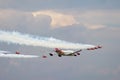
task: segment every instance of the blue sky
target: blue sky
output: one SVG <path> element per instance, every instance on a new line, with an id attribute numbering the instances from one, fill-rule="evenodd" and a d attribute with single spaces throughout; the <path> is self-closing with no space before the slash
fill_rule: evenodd
<path id="1" fill-rule="evenodd" d="M 120 22 L 119 24 L 120 18 L 120 1 L 118 0 L 8 0 L 0 0 L 0 30 L 9 31 L 17 31 L 21 33 L 25 33 L 33 35 L 49 37 L 55 37 L 55 38 L 67 41 L 80 43 L 84 43 L 96 45 L 100 45 L 99 44 L 103 46 L 103 48 L 98 50 L 92 51 L 83 51 L 81 52 L 81 56 L 75 57 L 64 57 L 60 58 L 56 56 L 50 57 L 48 53 L 52 51 L 52 50 L 48 48 L 28 46 L 21 45 L 11 44 L 0 42 L 0 50 L 6 50 L 14 52 L 17 50 L 24 54 L 30 54 L 41 55 L 39 56 L 45 55 L 49 56 L 47 59 L 10 59 L 0 58 L 0 79 L 3 80 L 38 80 L 38 79 L 45 80 L 65 80 L 63 79 L 70 80 L 106 80 L 120 80 L 120 62 L 119 64 L 120 58 L 119 59 L 120 53 L 120 49 L 119 51 L 120 43 Z"/>
<path id="2" fill-rule="evenodd" d="M 8 8 L 24 10 L 34 10 L 49 9 L 69 9 L 73 8 L 78 9 L 119 9 L 119 5 L 120 1 L 118 0 L 90 0 L 92 1 L 88 0 L 83 1 L 79 0 L 80 1 L 76 0 L 72 1 L 74 0 L 36 0 L 32 1 L 32 0 L 31 1 L 27 0 L 19 0 L 21 1 L 15 0 L 6 1 L 8 0 L 1 0 L 1 8 Z"/>

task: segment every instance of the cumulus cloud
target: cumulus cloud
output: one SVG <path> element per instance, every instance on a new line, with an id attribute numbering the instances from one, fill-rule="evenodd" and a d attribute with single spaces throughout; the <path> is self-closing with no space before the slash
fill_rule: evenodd
<path id="1" fill-rule="evenodd" d="M 57 12 L 53 10 L 38 11 L 32 12 L 12 10 L 0 10 L 0 27 L 3 28 L 9 28 L 9 29 L 13 28 L 15 29 L 19 27 L 24 26 L 24 30 L 25 28 L 25 27 L 30 30 L 32 30 L 30 31 L 36 30 L 43 28 L 43 29 L 47 28 L 51 26 L 52 28 L 61 27 L 68 27 L 76 25 L 85 27 L 87 29 L 91 29 L 93 30 L 105 28 L 110 26 L 109 25 L 115 26 L 119 26 L 120 24 L 119 25 L 120 17 L 120 11 L 118 10 L 114 11 L 116 10 L 106 10 L 108 11 L 101 10 L 85 11 L 82 12 L 78 11 L 74 13 L 70 13 L 70 12 L 65 14 L 61 12 Z M 45 27 L 46 25 L 48 27 Z M 44 27 L 42 27 L 43 25 Z M 43 31 L 42 29 L 41 31 Z"/>
<path id="2" fill-rule="evenodd" d="M 113 25 L 119 25 L 120 17 L 119 18 L 120 14 L 120 11 L 118 10 L 114 11 L 116 10 L 105 10 L 107 11 L 103 10 L 99 10 L 85 11 L 82 12 L 78 11 L 77 10 L 76 14 L 70 14 L 72 13 L 67 14 L 59 13 L 61 12 L 57 12 L 50 10 L 46 10 L 48 11 L 40 11 L 32 12 L 33 17 L 38 18 L 38 16 L 43 15 L 49 16 L 51 19 L 51 23 L 50 23 L 52 27 L 63 27 L 70 26 L 75 24 L 79 24 L 78 25 L 86 27 L 87 29 L 91 29 L 94 30 L 103 28 L 107 27 L 112 24 Z"/>
<path id="3" fill-rule="evenodd" d="M 34 33 L 34 32 L 36 33 L 40 32 L 38 33 L 42 33 L 48 30 L 50 26 L 49 27 L 50 23 L 50 18 L 47 16 L 42 15 L 37 18 L 39 19 L 35 19 L 32 15 L 31 12 L 26 11 L 22 11 L 9 9 L 0 9 L 0 29 L 6 30 L 10 30 L 25 31 L 30 32 Z"/>
<path id="4" fill-rule="evenodd" d="M 43 15 L 50 16 L 52 20 L 51 22 L 51 26 L 54 27 L 58 27 L 59 26 L 63 27 L 72 25 L 77 23 L 77 22 L 74 17 L 74 16 L 68 14 L 64 14 L 60 13 L 50 10 L 46 11 L 41 11 L 33 12 L 32 15 L 36 18 L 41 15 Z"/>
<path id="5" fill-rule="evenodd" d="M 107 26 L 100 24 L 87 24 L 85 23 L 83 24 L 86 28 L 94 30 L 104 28 Z"/>
<path id="6" fill-rule="evenodd" d="M 94 10 L 90 11 L 86 11 L 80 12 L 81 13 L 76 16 L 77 17 L 77 21 L 79 21 L 79 24 L 84 26 L 85 27 L 89 29 L 98 29 L 102 28 L 109 27 L 109 25 L 120 25 L 119 23 L 120 19 L 120 11 L 116 10 L 118 11 L 112 10 L 105 10 L 107 11 L 103 10 Z"/>

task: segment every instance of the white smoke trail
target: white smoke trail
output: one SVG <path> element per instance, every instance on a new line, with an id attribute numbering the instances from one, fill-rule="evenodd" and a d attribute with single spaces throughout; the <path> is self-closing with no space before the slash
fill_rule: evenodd
<path id="1" fill-rule="evenodd" d="M 35 36 L 37 37 L 27 34 L 22 34 L 18 32 L 13 31 L 15 32 L 1 31 L 0 32 L 0 41 L 3 42 L 13 43 L 21 45 L 34 46 L 39 46 L 51 48 L 55 48 L 70 49 L 84 49 L 88 48 L 95 47 L 94 45 L 83 44 L 77 43 L 73 43 L 61 40 L 56 39 L 51 37 L 50 38 L 44 37 L 39 37 Z"/>
<path id="2" fill-rule="evenodd" d="M 37 58 L 41 56 L 33 55 L 29 55 L 17 54 L 12 54 L 8 51 L 1 51 L 0 49 L 0 57 L 7 58 Z"/>
<path id="3" fill-rule="evenodd" d="M 38 58 L 40 56 L 34 55 L 27 55 L 15 54 L 0 54 L 0 57 L 2 57 L 6 58 L 4 57 L 9 58 Z"/>

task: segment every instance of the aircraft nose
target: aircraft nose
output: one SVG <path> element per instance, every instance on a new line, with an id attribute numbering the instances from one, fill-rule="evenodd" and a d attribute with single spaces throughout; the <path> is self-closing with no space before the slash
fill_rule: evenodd
<path id="1" fill-rule="evenodd" d="M 55 47 L 55 51 L 58 51 L 60 49 L 56 48 Z"/>

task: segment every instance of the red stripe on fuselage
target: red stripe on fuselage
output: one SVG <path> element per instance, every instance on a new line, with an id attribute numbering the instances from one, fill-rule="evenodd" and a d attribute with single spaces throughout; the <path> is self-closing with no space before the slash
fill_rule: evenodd
<path id="1" fill-rule="evenodd" d="M 57 55 L 63 55 L 65 53 L 63 51 L 57 48 L 55 48 L 55 52 L 59 54 Z"/>

